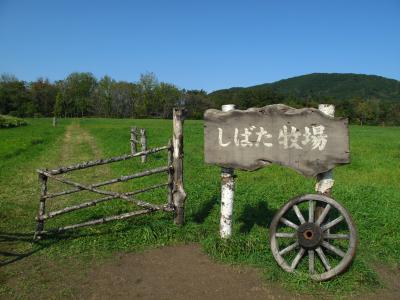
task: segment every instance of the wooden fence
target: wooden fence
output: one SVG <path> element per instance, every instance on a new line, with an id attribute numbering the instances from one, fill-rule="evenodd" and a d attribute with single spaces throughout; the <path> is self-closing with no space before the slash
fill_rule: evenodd
<path id="1" fill-rule="evenodd" d="M 183 124 L 184 118 L 182 109 L 173 109 L 173 136 L 167 145 L 120 156 L 115 157 L 84 162 L 73 165 L 50 170 L 44 169 L 37 170 L 41 189 L 38 215 L 36 218 L 37 224 L 34 239 L 39 239 L 46 233 L 54 233 L 61 232 L 72 229 L 105 223 L 111 221 L 124 219 L 157 211 L 174 212 L 174 222 L 178 225 L 182 225 L 184 221 L 184 208 L 186 196 L 183 184 Z M 167 165 L 129 175 L 125 175 L 120 177 L 109 180 L 88 185 L 73 181 L 65 178 L 60 175 L 70 172 L 75 171 L 149 155 L 162 151 L 167 151 L 168 155 Z M 122 199 L 131 202 L 142 209 L 118 215 L 100 218 L 82 223 L 69 225 L 57 228 L 45 230 L 45 222 L 50 219 L 70 212 L 94 206 L 100 203 L 113 200 L 114 199 Z M 99 187 L 152 175 L 159 173 L 168 173 L 167 182 L 154 185 L 138 190 L 130 192 L 116 192 L 100 189 Z M 103 197 L 76 205 L 53 211 L 46 212 L 46 202 L 54 198 L 82 191 L 89 191 L 103 196 Z M 166 203 L 162 205 L 158 205 L 137 199 L 136 195 L 162 187 L 168 187 Z M 72 186 L 72 188 L 61 192 L 49 193 L 47 181 L 50 179 Z"/>

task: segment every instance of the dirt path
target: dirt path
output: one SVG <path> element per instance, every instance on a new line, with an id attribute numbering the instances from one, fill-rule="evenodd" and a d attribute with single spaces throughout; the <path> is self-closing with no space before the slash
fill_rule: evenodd
<path id="1" fill-rule="evenodd" d="M 173 299 L 178 300 L 185 299 L 307 299 L 307 297 L 299 297 L 286 291 L 278 285 L 264 282 L 261 275 L 255 268 L 234 267 L 213 262 L 202 252 L 199 245 L 191 244 L 150 250 L 143 253 L 117 255 L 110 261 L 93 269 L 89 275 L 91 281 L 81 286 L 81 293 L 77 298 L 92 299 Z"/>

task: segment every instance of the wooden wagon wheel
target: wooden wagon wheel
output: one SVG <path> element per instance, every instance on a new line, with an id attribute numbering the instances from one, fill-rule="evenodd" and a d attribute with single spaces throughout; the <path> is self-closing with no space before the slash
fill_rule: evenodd
<path id="1" fill-rule="evenodd" d="M 314 280 L 319 281 L 328 280 L 345 271 L 350 264 L 355 255 L 357 240 L 357 233 L 353 222 L 347 210 L 336 201 L 329 197 L 317 194 L 309 194 L 292 199 L 280 209 L 273 219 L 270 228 L 270 243 L 272 252 L 278 264 L 287 272 L 301 271 L 308 272 L 310 277 Z M 323 207 L 321 214 L 316 217 L 315 210 L 316 206 Z M 308 256 L 308 261 L 303 258 Z M 308 215 L 308 220 L 304 217 Z"/>

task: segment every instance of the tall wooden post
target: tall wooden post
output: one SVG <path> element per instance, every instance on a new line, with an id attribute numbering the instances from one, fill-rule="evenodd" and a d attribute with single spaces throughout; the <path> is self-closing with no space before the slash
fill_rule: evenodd
<path id="1" fill-rule="evenodd" d="M 133 154 L 137 153 L 137 128 L 135 127 L 131 127 L 130 136 L 130 142 L 131 150 L 131 154 Z"/>
<path id="2" fill-rule="evenodd" d="M 147 149 L 147 140 L 146 129 L 142 128 L 140 130 L 140 135 L 141 151 L 146 151 Z M 141 162 L 144 163 L 147 161 L 147 155 L 142 155 L 141 158 Z"/>
<path id="3" fill-rule="evenodd" d="M 168 145 L 169 146 L 168 153 L 168 158 L 167 165 L 171 167 L 170 168 L 168 172 L 168 196 L 167 201 L 168 205 L 172 207 L 173 205 L 173 198 L 174 178 L 173 159 L 173 146 L 172 139 L 170 139 Z"/>
<path id="4" fill-rule="evenodd" d="M 233 207 L 235 187 L 234 174 L 234 168 L 221 168 L 221 206 L 220 229 L 220 234 L 221 238 L 225 239 L 231 237 L 232 231 L 232 223 Z M 231 104 L 222 106 L 222 111 L 227 112 L 235 109 L 235 105 Z"/>
<path id="5" fill-rule="evenodd" d="M 38 177 L 41 190 L 39 207 L 39 211 L 37 221 L 37 226 L 34 238 L 35 240 L 41 238 L 41 233 L 44 229 L 44 220 L 41 218 L 44 216 L 45 212 L 45 203 L 46 199 L 45 197 L 47 194 L 47 176 L 43 175 L 44 174 L 39 174 Z"/>
<path id="6" fill-rule="evenodd" d="M 186 194 L 184 189 L 183 180 L 183 155 L 184 157 L 183 148 L 183 132 L 184 114 L 182 108 L 174 108 L 173 111 L 173 159 L 174 177 L 173 200 L 175 210 L 174 223 L 178 225 L 183 225 L 184 221 L 184 207 L 186 198 Z"/>
<path id="7" fill-rule="evenodd" d="M 316 191 L 321 194 L 331 197 L 332 188 L 334 184 L 333 175 L 333 170 L 329 170 L 329 171 L 322 173 L 318 174 L 317 177 L 317 182 L 315 188 Z M 333 118 L 334 116 L 335 111 L 335 107 L 334 105 L 326 104 L 320 104 L 318 108 L 320 111 L 329 116 Z"/>

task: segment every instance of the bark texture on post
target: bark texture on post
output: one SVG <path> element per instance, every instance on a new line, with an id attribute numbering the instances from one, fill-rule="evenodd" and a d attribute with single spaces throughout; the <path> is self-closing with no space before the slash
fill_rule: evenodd
<path id="1" fill-rule="evenodd" d="M 221 168 L 221 206 L 220 229 L 220 234 L 221 238 L 225 239 L 231 237 L 232 231 L 232 224 L 233 206 L 235 185 L 234 178 L 234 168 Z M 222 105 L 222 111 L 227 112 L 235 109 L 235 105 L 231 104 L 226 105 Z"/>
<path id="2" fill-rule="evenodd" d="M 146 129 L 142 128 L 140 130 L 140 136 L 141 150 L 142 152 L 147 150 L 147 138 Z M 142 157 L 141 155 L 141 162 L 144 163 L 147 161 L 147 155 L 143 155 Z"/>
<path id="3" fill-rule="evenodd" d="M 44 229 L 44 220 L 42 219 L 45 214 L 45 206 L 47 190 L 47 181 L 48 177 L 45 175 L 39 173 L 38 176 L 40 186 L 41 190 L 39 208 L 38 218 L 36 231 L 35 233 L 34 240 L 42 238 L 41 237 L 41 233 Z"/>
<path id="4" fill-rule="evenodd" d="M 331 191 L 334 184 L 333 175 L 333 170 L 329 170 L 329 171 L 322 173 L 318 174 L 317 177 L 317 183 L 315 187 L 316 192 L 331 197 Z M 326 104 L 320 104 L 318 108 L 320 111 L 331 117 L 334 117 L 335 110 L 335 106 L 334 105 Z"/>
<path id="5" fill-rule="evenodd" d="M 174 171 L 173 167 L 169 169 L 168 176 L 168 192 L 167 201 L 168 205 L 173 206 L 173 198 L 174 178 Z M 169 146 L 168 153 L 168 163 L 167 161 L 168 166 L 173 166 L 173 146 L 172 141 L 170 138 L 168 145 Z"/>
<path id="6" fill-rule="evenodd" d="M 135 154 L 137 151 L 137 127 L 131 127 L 130 137 L 131 153 L 131 154 Z"/>
<path id="7" fill-rule="evenodd" d="M 178 225 L 183 225 L 184 221 L 184 208 L 186 197 L 186 193 L 184 189 L 183 178 L 183 155 L 184 157 L 183 148 L 183 132 L 184 114 L 183 109 L 179 108 L 174 108 L 173 111 L 173 164 L 174 174 L 173 200 L 175 211 L 174 223 Z"/>

